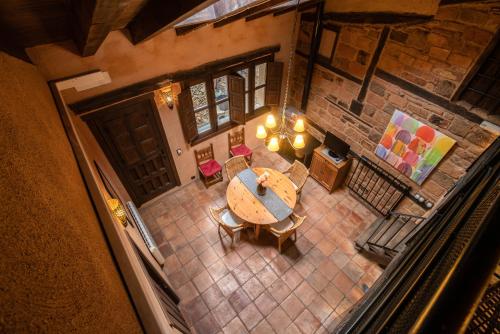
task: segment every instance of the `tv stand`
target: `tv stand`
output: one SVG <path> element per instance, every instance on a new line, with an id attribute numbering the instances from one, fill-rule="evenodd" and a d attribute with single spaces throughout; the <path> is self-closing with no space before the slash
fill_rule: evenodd
<path id="1" fill-rule="evenodd" d="M 327 152 L 324 145 L 322 145 L 314 150 L 310 168 L 310 175 L 330 192 L 342 185 L 350 169 L 351 159 L 347 159 L 336 162 L 337 158 L 331 156 L 330 151 Z"/>

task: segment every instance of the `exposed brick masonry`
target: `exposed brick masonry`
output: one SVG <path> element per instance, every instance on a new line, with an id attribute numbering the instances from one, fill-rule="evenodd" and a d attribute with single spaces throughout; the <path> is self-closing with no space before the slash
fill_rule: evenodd
<path id="1" fill-rule="evenodd" d="M 361 86 L 317 64 L 314 70 L 306 114 L 311 120 L 347 141 L 355 152 L 365 155 L 408 184 L 415 190 L 436 201 L 465 173 L 466 169 L 494 139 L 494 135 L 462 117 L 417 96 L 375 76 L 370 83 L 361 116 L 357 117 L 347 111 L 349 104 L 357 95 Z M 491 3 L 442 6 L 433 21 L 423 24 L 401 27 L 392 29 L 377 67 L 445 98 L 452 96 L 489 42 L 500 23 L 500 16 L 493 13 Z M 421 187 L 411 181 L 374 155 L 374 149 L 396 108 L 433 127 L 456 140 L 456 144 Z M 381 28 L 367 25 L 363 27 L 342 26 L 339 38 L 339 46 L 343 43 L 359 50 L 362 44 L 361 35 L 376 37 L 370 44 L 370 58 Z M 294 84 L 291 95 L 291 104 L 299 107 L 301 98 L 307 60 L 299 56 L 295 60 Z M 334 66 L 339 67 L 358 78 L 360 73 L 338 58 L 356 61 L 356 52 L 346 47 L 338 48 L 333 61 Z M 400 209 L 415 211 L 416 206 L 411 201 L 405 201 Z"/>

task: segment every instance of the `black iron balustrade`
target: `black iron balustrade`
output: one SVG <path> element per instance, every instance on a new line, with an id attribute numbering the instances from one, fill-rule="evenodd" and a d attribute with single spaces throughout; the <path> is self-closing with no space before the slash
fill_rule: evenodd
<path id="1" fill-rule="evenodd" d="M 411 187 L 394 177 L 379 166 L 364 156 L 358 156 L 352 152 L 353 158 L 353 172 L 347 184 L 348 188 L 364 202 L 383 216 L 387 216 L 401 201 L 404 197 L 410 194 Z"/>

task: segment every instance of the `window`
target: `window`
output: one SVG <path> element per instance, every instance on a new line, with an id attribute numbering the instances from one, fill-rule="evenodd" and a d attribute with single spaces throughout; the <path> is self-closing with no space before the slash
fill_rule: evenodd
<path id="1" fill-rule="evenodd" d="M 227 81 L 227 76 L 221 76 L 213 80 L 214 84 L 214 91 L 216 107 L 217 123 L 219 126 L 226 123 L 230 121 L 229 106 L 229 101 Z"/>
<path id="2" fill-rule="evenodd" d="M 202 83 L 197 84 L 190 87 L 191 94 L 193 106 L 193 110 L 194 110 L 198 133 L 203 133 L 210 130 L 211 128 L 208 99 L 206 85 L 203 81 Z"/>
<path id="3" fill-rule="evenodd" d="M 254 105 L 254 109 L 259 109 L 265 105 L 265 91 L 266 79 L 266 75 L 267 63 L 262 63 L 264 64 L 259 64 L 255 66 L 255 86 Z"/>
<path id="4" fill-rule="evenodd" d="M 283 64 L 270 62 L 271 57 L 265 57 L 258 60 L 233 67 L 229 67 L 223 71 L 217 72 L 201 79 L 189 80 L 183 83 L 184 88 L 179 96 L 179 112 L 186 139 L 190 142 L 198 142 L 220 131 L 224 131 L 236 124 L 243 124 L 248 119 L 267 111 L 268 106 L 278 104 L 281 88 L 282 72 Z"/>
<path id="5" fill-rule="evenodd" d="M 500 109 L 500 43 L 497 42 L 478 70 L 472 77 L 461 89 L 458 94 L 460 100 L 466 101 L 473 106 L 483 109 L 489 114 L 498 114 Z"/>

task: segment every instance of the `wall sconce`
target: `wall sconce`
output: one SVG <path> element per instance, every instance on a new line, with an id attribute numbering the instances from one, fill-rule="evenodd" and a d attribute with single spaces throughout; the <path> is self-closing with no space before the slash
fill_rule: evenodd
<path id="1" fill-rule="evenodd" d="M 167 104 L 168 108 L 172 110 L 174 105 L 174 101 L 173 97 L 172 86 L 170 82 L 168 85 L 164 87 L 159 90 L 162 103 Z"/>
<path id="2" fill-rule="evenodd" d="M 107 200 L 108 205 L 113 214 L 123 225 L 125 228 L 127 225 L 127 217 L 126 212 L 124 208 L 118 199 L 117 199 L 112 198 Z"/>

